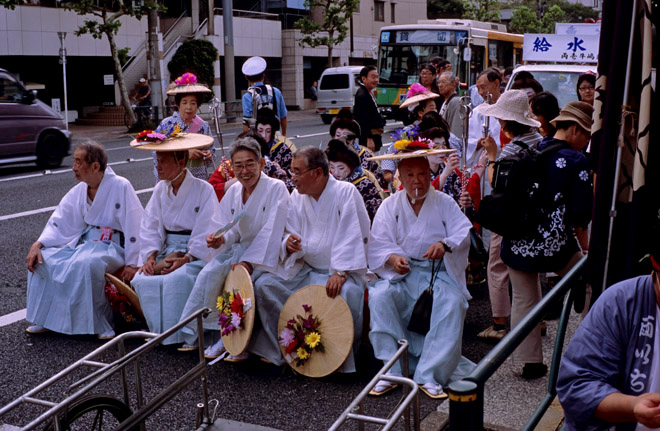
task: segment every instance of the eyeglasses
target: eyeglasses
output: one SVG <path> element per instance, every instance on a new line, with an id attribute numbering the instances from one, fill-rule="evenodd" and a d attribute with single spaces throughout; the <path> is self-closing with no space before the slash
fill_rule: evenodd
<path id="1" fill-rule="evenodd" d="M 452 81 L 444 80 L 438 80 L 438 84 L 452 84 Z"/>
<path id="2" fill-rule="evenodd" d="M 595 89 L 595 87 L 593 86 L 582 86 L 578 88 L 581 91 L 594 91 Z"/>
<path id="3" fill-rule="evenodd" d="M 250 161 L 244 164 L 235 164 L 233 165 L 233 169 L 235 172 L 239 172 L 245 170 L 251 171 L 255 169 L 258 163 L 254 161 Z"/>
<path id="4" fill-rule="evenodd" d="M 299 173 L 296 173 L 291 170 L 288 170 L 289 175 L 293 178 L 294 177 L 300 177 L 306 173 L 312 170 L 317 169 L 313 167 L 305 170 Z"/>

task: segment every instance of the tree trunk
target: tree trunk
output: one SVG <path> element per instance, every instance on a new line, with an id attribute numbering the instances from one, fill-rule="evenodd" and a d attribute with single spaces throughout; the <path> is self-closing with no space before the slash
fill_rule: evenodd
<path id="1" fill-rule="evenodd" d="M 119 86 L 121 101 L 121 103 L 128 115 L 131 125 L 135 124 L 137 121 L 135 114 L 132 108 L 124 80 L 120 61 L 118 55 L 113 33 L 111 31 L 106 33 L 110 45 L 111 55 L 113 60 L 115 73 Z"/>
<path id="2" fill-rule="evenodd" d="M 333 67 L 333 63 L 332 58 L 333 47 L 332 43 L 329 43 L 328 46 L 328 68 L 329 68 Z M 333 32 L 329 31 L 328 34 L 329 40 L 332 40 L 333 38 Z"/>

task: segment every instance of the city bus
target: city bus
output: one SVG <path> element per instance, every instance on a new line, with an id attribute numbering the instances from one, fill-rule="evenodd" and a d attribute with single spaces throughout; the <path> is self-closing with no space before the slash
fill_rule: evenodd
<path id="1" fill-rule="evenodd" d="M 389 117 L 394 117 L 398 111 L 398 105 L 404 100 L 408 88 L 419 80 L 420 67 L 434 57 L 443 57 L 452 64 L 453 72 L 459 77 L 464 88 L 475 83 L 477 75 L 486 68 L 494 66 L 501 68 L 513 66 L 522 61 L 523 35 L 506 33 L 506 26 L 502 24 L 463 20 L 439 19 L 435 20 L 420 20 L 417 24 L 386 26 L 381 28 L 379 43 L 378 60 L 379 83 L 376 100 L 384 114 Z"/>

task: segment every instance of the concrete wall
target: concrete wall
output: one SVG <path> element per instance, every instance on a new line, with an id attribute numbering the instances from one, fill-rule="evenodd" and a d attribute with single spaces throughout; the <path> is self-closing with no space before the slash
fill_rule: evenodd
<path id="1" fill-rule="evenodd" d="M 427 18 L 427 5 L 425 0 L 389 0 L 384 2 L 384 21 L 374 21 L 374 10 L 375 0 L 361 0 L 359 10 L 353 14 L 354 30 L 354 34 L 362 36 L 378 36 L 380 28 L 387 25 L 404 24 L 409 24 L 416 23 L 418 20 Z M 395 4 L 395 23 L 392 22 L 391 8 L 391 4 Z"/>
<path id="2" fill-rule="evenodd" d="M 235 56 L 242 56 L 246 57 L 253 56 L 276 57 L 282 56 L 282 31 L 280 21 L 261 20 L 238 17 L 233 17 L 234 46 Z M 207 36 L 205 38 L 213 42 L 219 52 L 220 57 L 224 55 L 224 44 L 223 39 L 224 33 L 223 16 L 215 16 L 215 28 L 216 36 Z"/>
<path id="3" fill-rule="evenodd" d="M 73 32 L 88 19 L 98 19 L 93 16 L 80 16 L 73 12 L 60 9 L 41 7 L 19 6 L 12 10 L 0 7 L 0 55 L 49 55 L 58 56 L 60 47 L 59 39 L 57 32 L 62 31 L 67 32 L 65 45 L 68 56 L 110 56 L 109 44 L 106 38 L 95 39 L 90 35 L 75 36 Z M 121 17 L 122 26 L 115 38 L 118 48 L 130 47 L 133 51 L 146 40 L 147 24 L 146 17 L 139 21 L 130 17 Z"/>

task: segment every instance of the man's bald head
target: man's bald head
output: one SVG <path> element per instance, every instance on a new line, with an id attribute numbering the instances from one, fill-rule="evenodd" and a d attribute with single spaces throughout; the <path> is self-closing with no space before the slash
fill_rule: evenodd
<path id="1" fill-rule="evenodd" d="M 431 176 L 430 166 L 426 157 L 415 157 L 413 158 L 405 159 L 401 160 L 398 167 L 399 171 L 399 175 L 404 188 L 409 197 L 413 199 L 420 199 L 426 196 L 430 188 Z"/>

